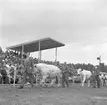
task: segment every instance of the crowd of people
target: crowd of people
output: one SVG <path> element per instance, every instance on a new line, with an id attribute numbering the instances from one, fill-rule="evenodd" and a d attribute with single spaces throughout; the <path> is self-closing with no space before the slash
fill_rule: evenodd
<path id="1" fill-rule="evenodd" d="M 9 83 L 9 78 L 11 83 L 12 81 L 13 83 L 14 73 L 14 69 L 18 70 L 17 71 L 17 76 L 18 78 L 19 74 L 21 75 L 22 74 L 21 71 L 23 68 L 23 60 L 21 58 L 21 54 L 20 53 L 8 50 L 4 51 L 6 52 L 2 51 L 1 47 L 0 49 L 0 71 L 3 78 L 4 76 L 3 81 L 3 83 Z M 25 55 L 24 56 L 25 58 Z"/>

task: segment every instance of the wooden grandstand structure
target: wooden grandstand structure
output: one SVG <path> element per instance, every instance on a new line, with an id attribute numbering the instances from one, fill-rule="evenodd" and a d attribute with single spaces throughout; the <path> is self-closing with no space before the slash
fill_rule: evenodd
<path id="1" fill-rule="evenodd" d="M 24 51 L 25 53 L 28 52 L 33 52 L 38 51 L 38 53 L 39 57 L 38 57 L 40 61 L 41 59 L 41 51 L 44 50 L 54 48 L 56 48 L 55 51 L 55 61 L 57 61 L 57 48 L 59 47 L 65 46 L 66 45 L 62 43 L 51 38 L 47 37 L 47 38 L 40 39 L 28 42 L 19 44 L 18 45 L 14 45 L 6 48 L 7 49 L 11 49 L 12 50 L 21 52 L 23 54 Z M 23 59 L 23 56 L 22 57 Z"/>

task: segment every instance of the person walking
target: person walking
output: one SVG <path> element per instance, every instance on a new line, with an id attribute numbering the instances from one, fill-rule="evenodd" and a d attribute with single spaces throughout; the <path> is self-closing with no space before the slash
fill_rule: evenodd
<path id="1" fill-rule="evenodd" d="M 30 58 L 30 53 L 27 53 L 26 56 L 27 57 L 24 62 L 24 67 L 22 75 L 23 75 L 22 78 L 22 82 L 21 80 L 20 85 L 19 89 L 20 89 L 24 88 L 24 84 L 25 84 L 27 80 L 30 82 L 32 88 L 33 86 L 34 88 L 34 83 L 33 82 L 34 78 L 33 74 L 34 66 L 33 58 L 31 56 Z M 28 76 L 28 79 L 27 78 Z"/>

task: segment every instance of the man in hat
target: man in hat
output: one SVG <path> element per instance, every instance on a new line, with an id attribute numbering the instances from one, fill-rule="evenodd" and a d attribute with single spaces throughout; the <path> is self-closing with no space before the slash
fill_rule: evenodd
<path id="1" fill-rule="evenodd" d="M 26 56 L 27 57 L 24 62 L 24 66 L 23 75 L 22 81 L 21 81 L 19 89 L 22 89 L 23 88 L 25 83 L 26 83 L 27 79 L 28 76 L 28 79 L 31 85 L 31 87 L 34 87 L 33 79 L 34 80 L 33 74 L 34 66 L 33 59 L 34 58 L 30 57 L 30 53 L 27 53 Z"/>
<path id="2" fill-rule="evenodd" d="M 67 69 L 66 65 L 62 65 L 61 69 L 62 71 L 62 85 L 63 89 L 65 86 L 69 87 L 69 81 L 68 83 L 69 74 L 67 70 Z"/>
<path id="3" fill-rule="evenodd" d="M 96 67 L 98 66 L 96 66 L 93 73 L 94 77 L 94 89 L 97 85 L 98 88 L 100 88 L 100 81 L 99 74 L 100 76 L 99 69 Z"/>

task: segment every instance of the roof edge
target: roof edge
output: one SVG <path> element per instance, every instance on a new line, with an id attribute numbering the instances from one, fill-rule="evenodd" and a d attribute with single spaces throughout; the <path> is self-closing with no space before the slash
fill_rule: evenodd
<path id="1" fill-rule="evenodd" d="M 11 47 L 6 47 L 6 49 L 12 49 L 12 47 L 19 47 L 23 45 L 30 44 L 35 42 L 42 41 L 48 39 L 50 39 L 61 44 L 63 45 L 61 46 L 65 46 L 65 44 L 63 44 L 63 43 L 56 40 L 52 38 L 48 37 L 40 39 L 38 39 L 33 41 L 25 42 L 20 44 L 9 46 Z"/>

